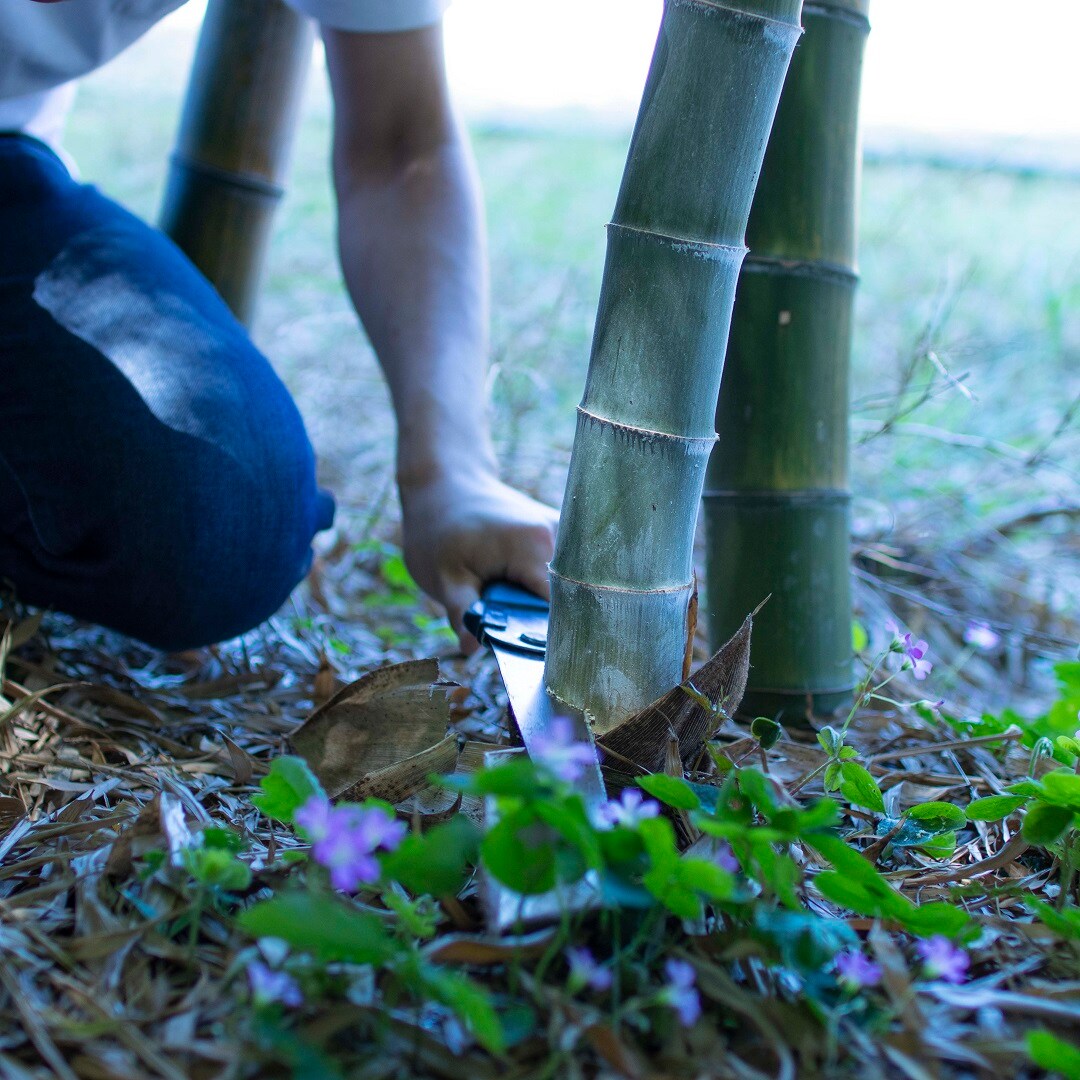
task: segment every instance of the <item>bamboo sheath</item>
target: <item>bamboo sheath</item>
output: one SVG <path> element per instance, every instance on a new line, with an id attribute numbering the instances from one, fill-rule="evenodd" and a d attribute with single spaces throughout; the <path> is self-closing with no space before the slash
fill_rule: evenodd
<path id="1" fill-rule="evenodd" d="M 667 0 L 613 216 L 586 387 L 581 405 L 551 577 L 552 599 L 546 684 L 553 697 L 586 715 L 597 734 L 607 731 L 681 682 L 693 583 L 692 549 L 696 514 L 713 443 L 715 407 L 750 204 L 787 66 L 798 35 L 801 0 Z"/>
<path id="2" fill-rule="evenodd" d="M 742 267 L 716 421 L 718 440 L 709 466 L 704 502 L 706 530 L 706 613 L 711 640 L 722 642 L 767 594 L 771 598 L 755 620 L 753 664 L 743 708 L 759 713 L 792 717 L 832 711 L 849 700 L 852 683 L 848 465 L 848 385 L 852 311 L 856 282 L 856 219 L 858 172 L 857 109 L 869 0 L 808 0 L 803 9 L 805 35 L 794 55 L 765 158 L 746 234 L 751 252 Z"/>
<path id="3" fill-rule="evenodd" d="M 280 0 L 210 0 L 196 51 L 158 224 L 203 271 L 242 322 L 250 322 L 270 235 L 273 214 L 281 195 L 313 42 L 313 23 Z"/>

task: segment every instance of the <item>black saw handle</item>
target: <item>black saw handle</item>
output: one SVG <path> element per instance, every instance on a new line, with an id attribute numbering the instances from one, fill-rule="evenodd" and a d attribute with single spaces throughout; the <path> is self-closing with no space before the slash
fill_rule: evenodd
<path id="1" fill-rule="evenodd" d="M 482 644 L 497 644 L 517 651 L 543 656 L 546 651 L 549 605 L 547 601 L 523 588 L 507 581 L 496 581 L 485 586 L 480 599 L 470 606 L 463 618 L 465 628 Z"/>

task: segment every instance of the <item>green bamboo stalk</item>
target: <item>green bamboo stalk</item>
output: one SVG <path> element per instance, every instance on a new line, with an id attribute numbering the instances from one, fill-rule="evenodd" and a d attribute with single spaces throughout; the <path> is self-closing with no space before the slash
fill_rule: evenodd
<path id="1" fill-rule="evenodd" d="M 194 59 L 159 220 L 160 227 L 171 236 L 213 284 L 241 321 L 250 322 L 270 236 L 273 215 L 281 196 L 314 36 L 313 23 L 280 0 L 210 0 Z"/>
<path id="2" fill-rule="evenodd" d="M 697 510 L 713 441 L 715 407 L 750 204 L 783 80 L 798 35 L 801 0 L 667 0 L 613 218 L 592 351 L 551 574 L 552 599 L 546 684 L 555 699 L 585 714 L 600 735 L 681 682 L 693 588 L 692 545 Z"/>
<path id="3" fill-rule="evenodd" d="M 747 231 L 750 253 L 742 268 L 716 422 L 719 437 L 709 467 L 704 498 L 706 533 L 706 615 L 711 641 L 720 642 L 739 626 L 747 610 L 772 594 L 755 621 L 753 663 L 743 709 L 792 718 L 831 712 L 850 700 L 852 676 L 848 463 L 848 377 L 856 270 L 856 222 L 858 167 L 857 109 L 869 0 L 807 0 L 802 13 L 806 33 L 795 53 L 779 105 Z"/>

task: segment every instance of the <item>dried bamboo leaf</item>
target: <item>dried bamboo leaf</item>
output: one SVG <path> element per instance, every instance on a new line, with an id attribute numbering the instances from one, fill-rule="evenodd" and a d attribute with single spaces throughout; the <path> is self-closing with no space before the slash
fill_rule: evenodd
<path id="1" fill-rule="evenodd" d="M 242 787 L 250 784 L 255 773 L 256 765 L 255 759 L 227 735 L 223 735 L 223 739 L 233 771 L 235 782 Z"/>
<path id="2" fill-rule="evenodd" d="M 693 964 L 697 977 L 697 982 L 702 994 L 726 1008 L 744 1017 L 758 1030 L 776 1059 L 776 1067 L 773 1075 L 779 1080 L 794 1080 L 797 1074 L 794 1058 L 786 1040 L 767 1016 L 758 997 L 737 985 L 723 969 L 699 955 L 679 950 L 679 956 Z"/>
<path id="3" fill-rule="evenodd" d="M 555 928 L 547 928 L 529 934 L 494 937 L 486 935 L 457 934 L 443 935 L 424 949 L 427 958 L 440 963 L 485 966 L 504 964 L 542 955 L 555 936 Z"/>
<path id="4" fill-rule="evenodd" d="M 1045 1019 L 1080 1024 L 1080 1003 L 1055 1001 L 1031 995 L 974 986 L 952 986 L 940 983 L 931 983 L 922 988 L 923 993 L 945 1004 L 966 1009 L 993 1008 L 1006 1012 L 1016 1012 Z"/>
<path id="5" fill-rule="evenodd" d="M 383 799 L 397 805 L 428 786 L 428 777 L 433 774 L 440 775 L 452 772 L 457 762 L 458 750 L 458 740 L 456 735 L 450 734 L 436 744 L 380 770 L 367 774 L 340 793 L 342 798 L 352 800 L 363 800 L 369 798 Z"/>
<path id="6" fill-rule="evenodd" d="M 415 823 L 417 827 L 426 828 L 448 820 L 459 812 L 462 799 L 461 793 L 439 786 L 430 785 L 420 788 L 396 804 L 399 814 L 409 816 Z M 436 768 L 431 771 L 442 775 L 451 771 L 456 764 L 457 750 L 457 738 L 451 734 L 446 741 L 453 741 L 453 760 L 449 762 L 449 767 Z"/>
<path id="7" fill-rule="evenodd" d="M 112 705 L 133 716 L 147 720 L 165 730 L 170 726 L 164 714 L 147 703 L 115 687 L 101 684 L 80 685 L 80 693 L 82 697 L 107 705 Z"/>
<path id="8" fill-rule="evenodd" d="M 618 759 L 624 759 L 649 772 L 663 771 L 668 753 L 669 740 L 677 740 L 678 754 L 683 762 L 694 762 L 706 742 L 724 721 L 735 715 L 743 696 L 749 672 L 750 643 L 753 621 L 752 614 L 747 616 L 739 630 L 690 678 L 603 736 L 598 743 L 606 753 Z M 701 703 L 702 696 L 712 704 L 712 710 Z"/>
<path id="9" fill-rule="evenodd" d="M 405 662 L 376 669 L 341 690 L 320 707 L 289 737 L 293 749 L 304 758 L 332 798 L 355 789 L 364 779 L 427 750 L 444 739 L 450 722 L 447 691 L 457 684 L 442 680 L 436 659 Z"/>
<path id="10" fill-rule="evenodd" d="M 21 800 L 12 796 L 0 796 L 0 832 L 8 830 L 25 816 L 25 806 Z"/>
<path id="11" fill-rule="evenodd" d="M 461 748 L 456 772 L 466 774 L 484 767 L 486 754 L 496 748 L 494 744 L 468 739 Z M 482 826 L 484 821 L 484 804 L 482 799 L 473 795 L 464 795 L 460 805 L 460 812 L 478 826 Z"/>
<path id="12" fill-rule="evenodd" d="M 874 923 L 868 935 L 868 942 L 882 970 L 882 984 L 911 1038 L 919 1041 L 920 1046 L 927 1026 L 926 1016 L 914 993 L 910 972 L 898 948 L 879 923 Z"/>
<path id="13" fill-rule="evenodd" d="M 41 1056 L 60 1080 L 79 1080 L 76 1075 L 67 1064 L 57 1047 L 40 1015 L 39 1010 L 26 992 L 25 981 L 21 984 L 5 966 L 0 966 L 0 981 L 8 992 L 14 1007 L 18 1013 L 28 1036 Z"/>
<path id="14" fill-rule="evenodd" d="M 584 1029 L 584 1037 L 600 1058 L 616 1071 L 616 1075 L 632 1080 L 643 1080 L 651 1075 L 648 1065 L 619 1036 L 609 1024 L 593 1024 Z"/>
<path id="15" fill-rule="evenodd" d="M 57 683 L 18 697 L 7 709 L 0 713 L 0 728 L 12 722 L 25 711 L 35 706 L 50 694 L 82 686 L 78 683 Z"/>

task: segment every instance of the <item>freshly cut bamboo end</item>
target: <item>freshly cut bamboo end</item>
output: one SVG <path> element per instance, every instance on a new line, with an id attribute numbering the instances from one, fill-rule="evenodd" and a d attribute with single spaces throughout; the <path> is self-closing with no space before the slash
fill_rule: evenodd
<path id="1" fill-rule="evenodd" d="M 596 734 L 603 734 L 681 681 L 689 605 L 693 592 L 693 581 L 681 587 L 645 591 L 592 586 L 551 571 L 552 608 L 545 679 L 548 690 L 560 701 L 583 713 Z"/>

